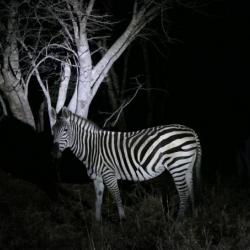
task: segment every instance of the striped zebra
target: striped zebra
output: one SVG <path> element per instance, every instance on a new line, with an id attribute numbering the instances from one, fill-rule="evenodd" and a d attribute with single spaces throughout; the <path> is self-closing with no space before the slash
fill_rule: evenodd
<path id="1" fill-rule="evenodd" d="M 175 125 L 159 126 L 133 132 L 118 132 L 106 131 L 101 129 L 91 122 L 72 113 L 67 108 L 63 108 L 61 116 L 56 119 L 55 111 L 52 112 L 55 123 L 53 127 L 54 144 L 58 146 L 59 152 L 69 147 L 76 157 L 85 164 L 89 177 L 93 179 L 96 195 L 96 200 L 95 204 L 96 208 L 95 215 L 98 222 L 101 218 L 101 210 L 104 187 L 105 185 L 116 202 L 120 219 L 125 218 L 124 210 L 117 182 L 119 179 L 138 182 L 145 181 L 157 177 L 166 170 L 169 171 L 172 176 L 179 195 L 179 208 L 177 218 L 181 218 L 186 210 L 189 199 L 193 206 L 193 168 L 198 178 L 201 160 L 201 149 L 199 140 L 196 134 L 193 130 L 182 125 Z"/>

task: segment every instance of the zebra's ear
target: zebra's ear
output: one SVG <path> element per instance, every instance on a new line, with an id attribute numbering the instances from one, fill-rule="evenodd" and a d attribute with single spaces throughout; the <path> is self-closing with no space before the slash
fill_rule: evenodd
<path id="1" fill-rule="evenodd" d="M 62 117 L 65 117 L 63 118 L 68 119 L 70 115 L 70 110 L 69 112 L 68 108 L 64 107 L 62 109 Z"/>
<path id="2" fill-rule="evenodd" d="M 52 107 L 51 106 L 50 112 L 51 116 L 50 114 L 51 120 L 51 127 L 53 127 L 56 122 L 57 118 L 57 114 L 55 109 Z"/>

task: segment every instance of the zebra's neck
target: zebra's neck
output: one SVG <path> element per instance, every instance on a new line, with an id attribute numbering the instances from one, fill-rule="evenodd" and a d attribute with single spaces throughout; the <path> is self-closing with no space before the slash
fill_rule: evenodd
<path id="1" fill-rule="evenodd" d="M 99 142 L 98 138 L 98 134 L 101 130 L 94 124 L 85 119 L 80 117 L 73 114 L 72 114 L 70 118 L 70 122 L 72 129 L 72 133 L 71 144 L 70 148 L 77 158 L 81 161 L 87 166 L 94 164 L 95 157 L 94 156 L 96 150 L 97 150 Z"/>

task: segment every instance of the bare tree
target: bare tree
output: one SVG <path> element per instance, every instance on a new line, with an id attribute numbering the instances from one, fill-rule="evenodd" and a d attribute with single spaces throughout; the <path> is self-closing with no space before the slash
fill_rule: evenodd
<path id="1" fill-rule="evenodd" d="M 66 0 L 64 1 L 66 8 L 62 4 L 58 5 L 54 5 L 49 8 L 50 13 L 61 26 L 65 47 L 74 54 L 77 68 L 77 76 L 75 90 L 69 105 L 70 110 L 81 116 L 88 117 L 89 107 L 97 91 L 113 64 L 121 55 L 124 51 L 148 22 L 152 21 L 157 15 L 161 9 L 162 5 L 153 1 L 143 1 L 139 4 L 135 2 L 130 22 L 124 32 L 113 43 L 106 51 L 106 52 L 95 64 L 91 57 L 96 51 L 91 51 L 91 47 L 94 47 L 97 52 L 100 48 L 95 46 L 91 46 L 91 43 L 107 38 L 105 36 L 95 37 L 95 33 L 98 33 L 97 27 L 101 29 L 106 29 L 110 22 L 106 21 L 107 16 L 95 14 L 93 10 L 95 1 L 91 0 L 87 5 L 83 5 L 83 1 L 73 0 Z M 59 99 L 64 97 L 59 96 Z"/>
<path id="2" fill-rule="evenodd" d="M 135 1 L 129 16 L 130 20 L 124 30 L 116 39 L 112 39 L 112 28 L 116 23 L 111 21 L 109 14 L 101 12 L 100 3 L 95 3 L 95 0 L 84 1 L 80 0 L 73 0 L 53 1 L 49 0 L 31 1 L 18 1 L 12 0 L 10 4 L 2 4 L 2 24 L 0 28 L 0 32 L 6 35 L 1 40 L 0 81 L 0 87 L 9 103 L 10 108 L 14 116 L 36 128 L 28 97 L 30 83 L 38 82 L 46 101 L 49 117 L 51 122 L 50 110 L 52 105 L 56 107 L 58 113 L 68 99 L 68 106 L 71 111 L 83 117 L 87 117 L 90 105 L 98 90 L 114 63 L 118 59 L 146 25 L 150 22 L 166 8 L 166 0 L 159 1 L 147 0 Z M 101 44 L 107 40 L 107 48 L 104 53 Z M 56 82 L 58 85 L 52 84 Z"/>

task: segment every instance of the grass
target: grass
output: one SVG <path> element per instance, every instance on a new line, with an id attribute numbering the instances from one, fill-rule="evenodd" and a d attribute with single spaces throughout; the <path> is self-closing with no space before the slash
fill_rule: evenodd
<path id="1" fill-rule="evenodd" d="M 116 208 L 109 194 L 105 193 L 103 209 L 103 219 L 101 223 L 97 223 L 94 218 L 94 189 L 91 183 L 82 185 L 62 184 L 64 190 L 59 201 L 54 202 L 49 199 L 44 192 L 31 183 L 16 179 L 0 171 L 0 249 L 58 249 L 63 250 L 86 249 L 120 249 L 166 249 L 170 250 L 187 249 L 250 249 L 250 192 L 247 187 L 243 188 L 232 181 L 222 184 L 217 179 L 216 183 L 204 185 L 202 195 L 203 201 L 196 209 L 193 216 L 189 216 L 180 222 L 174 221 L 172 216 L 175 206 L 175 199 L 169 200 L 169 210 L 165 216 L 160 193 L 151 188 L 147 193 L 141 185 L 127 191 L 123 189 L 123 194 L 127 219 L 119 223 Z"/>

